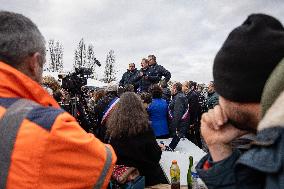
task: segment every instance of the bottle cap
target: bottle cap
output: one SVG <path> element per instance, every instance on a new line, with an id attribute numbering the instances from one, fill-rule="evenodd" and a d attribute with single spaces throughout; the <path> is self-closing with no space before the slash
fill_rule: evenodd
<path id="1" fill-rule="evenodd" d="M 177 164 L 177 160 L 172 160 L 172 164 Z"/>

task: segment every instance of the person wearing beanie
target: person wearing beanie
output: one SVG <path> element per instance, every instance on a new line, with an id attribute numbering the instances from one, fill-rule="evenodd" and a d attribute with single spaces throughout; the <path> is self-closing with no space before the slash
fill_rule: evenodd
<path id="1" fill-rule="evenodd" d="M 202 115 L 201 124 L 201 132 L 210 152 L 201 159 L 196 168 L 199 175 L 206 184 L 208 188 L 228 189 L 229 188 L 255 189 L 262 188 L 284 188 L 284 132 L 283 109 L 281 114 L 272 110 L 284 106 L 284 92 L 274 103 L 261 121 L 261 106 L 260 101 L 264 90 L 265 84 L 271 74 L 273 75 L 275 71 L 273 71 L 284 57 L 284 29 L 280 21 L 271 16 L 263 14 L 252 14 L 245 20 L 243 24 L 233 30 L 228 36 L 215 58 L 213 68 L 213 73 L 215 89 L 219 96 L 219 104 L 212 109 Z M 253 141 L 247 145 L 248 149 L 244 152 L 237 148 L 232 148 L 232 141 L 251 133 L 256 134 Z M 271 121 L 266 121 L 268 116 Z M 267 101 L 267 95 L 264 95 Z"/>

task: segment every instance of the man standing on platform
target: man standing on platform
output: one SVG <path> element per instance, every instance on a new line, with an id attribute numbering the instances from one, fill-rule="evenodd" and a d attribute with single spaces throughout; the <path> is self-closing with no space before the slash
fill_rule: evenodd
<path id="1" fill-rule="evenodd" d="M 137 81 L 136 83 L 134 80 L 135 79 L 137 72 L 138 74 L 138 70 L 135 68 L 135 64 L 130 62 L 129 67 L 125 73 L 123 74 L 122 78 L 119 83 L 119 86 L 125 87 L 130 84 L 134 86 L 135 92 L 138 87 Z"/>
<path id="2" fill-rule="evenodd" d="M 144 92 L 148 92 L 150 86 L 154 84 L 159 82 L 160 78 L 158 75 L 153 72 L 151 72 L 149 65 L 149 61 L 145 58 L 144 57 L 141 61 L 141 68 L 139 72 L 138 70 L 138 73 L 134 79 L 134 81 L 138 83 L 138 87 L 139 86 L 137 91 L 140 93 Z"/>
<path id="3" fill-rule="evenodd" d="M 155 55 L 149 55 L 148 58 L 150 68 L 149 73 L 150 71 L 150 75 L 156 75 L 160 77 L 160 80 L 159 80 L 154 83 L 158 83 L 161 79 L 163 75 L 164 76 L 164 80 L 167 82 L 169 81 L 171 77 L 171 73 L 162 66 L 157 64 Z"/>

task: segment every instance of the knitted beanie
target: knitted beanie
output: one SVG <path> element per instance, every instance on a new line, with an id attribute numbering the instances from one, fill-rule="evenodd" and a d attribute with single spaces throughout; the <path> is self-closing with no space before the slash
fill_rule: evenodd
<path id="1" fill-rule="evenodd" d="M 227 38 L 215 58 L 213 68 L 213 74 L 215 85 L 215 91 L 223 97 L 229 100 L 237 102 L 260 102 L 262 92 L 266 81 L 272 71 L 284 56 L 284 29 L 281 23 L 276 19 L 270 16 L 262 14 L 252 14 L 247 18 L 243 24 L 232 31 Z"/>

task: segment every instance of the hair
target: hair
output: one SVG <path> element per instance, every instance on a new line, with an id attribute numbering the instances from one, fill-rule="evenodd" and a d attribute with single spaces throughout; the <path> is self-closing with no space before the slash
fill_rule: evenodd
<path id="1" fill-rule="evenodd" d="M 197 83 L 192 81 L 193 82 L 189 82 L 189 87 L 191 90 L 192 86 L 194 90 L 196 89 L 197 85 Z"/>
<path id="2" fill-rule="evenodd" d="M 185 87 L 189 89 L 190 87 L 190 81 L 185 81 L 183 84 Z"/>
<path id="3" fill-rule="evenodd" d="M 179 82 L 176 83 L 172 86 L 175 86 L 177 91 L 180 92 L 182 91 L 182 84 Z"/>
<path id="4" fill-rule="evenodd" d="M 50 88 L 50 90 L 51 88 L 53 92 L 60 90 L 60 85 L 58 81 L 52 76 L 44 76 L 42 82 L 42 84 Z"/>
<path id="5" fill-rule="evenodd" d="M 4 11 L 0 11 L 0 61 L 3 61 L 8 64 L 16 68 L 28 57 L 32 55 L 38 51 L 41 55 L 42 59 L 41 60 L 43 64 L 45 61 L 45 57 L 46 53 L 45 42 L 44 38 L 35 24 L 28 18 L 20 14 Z"/>
<path id="6" fill-rule="evenodd" d="M 94 94 L 94 99 L 96 103 L 105 96 L 105 91 L 102 89 L 97 90 Z"/>
<path id="7" fill-rule="evenodd" d="M 141 62 L 144 61 L 148 64 L 149 64 L 149 63 L 148 59 L 144 58 L 142 58 Z"/>
<path id="8" fill-rule="evenodd" d="M 119 138 L 135 136 L 139 135 L 141 133 L 145 132 L 149 127 L 148 119 L 148 115 L 145 109 L 139 96 L 132 92 L 124 92 L 121 97 L 119 101 L 114 109 L 107 122 L 107 136 L 111 137 L 112 138 Z"/>
<path id="9" fill-rule="evenodd" d="M 149 91 L 152 95 L 152 98 L 159 98 L 157 99 L 162 98 L 162 96 L 163 92 L 161 87 L 157 84 L 155 84 L 151 86 L 149 90 Z"/>
<path id="10" fill-rule="evenodd" d="M 134 86 L 131 84 L 126 84 L 124 88 L 124 91 L 127 92 L 134 92 L 135 90 Z"/>
<path id="11" fill-rule="evenodd" d="M 155 55 L 148 55 L 148 59 L 150 56 L 156 63 L 156 59 Z"/>
<path id="12" fill-rule="evenodd" d="M 152 101 L 152 95 L 150 93 L 144 92 L 140 94 L 140 97 L 144 104 L 145 103 L 150 104 Z"/>

